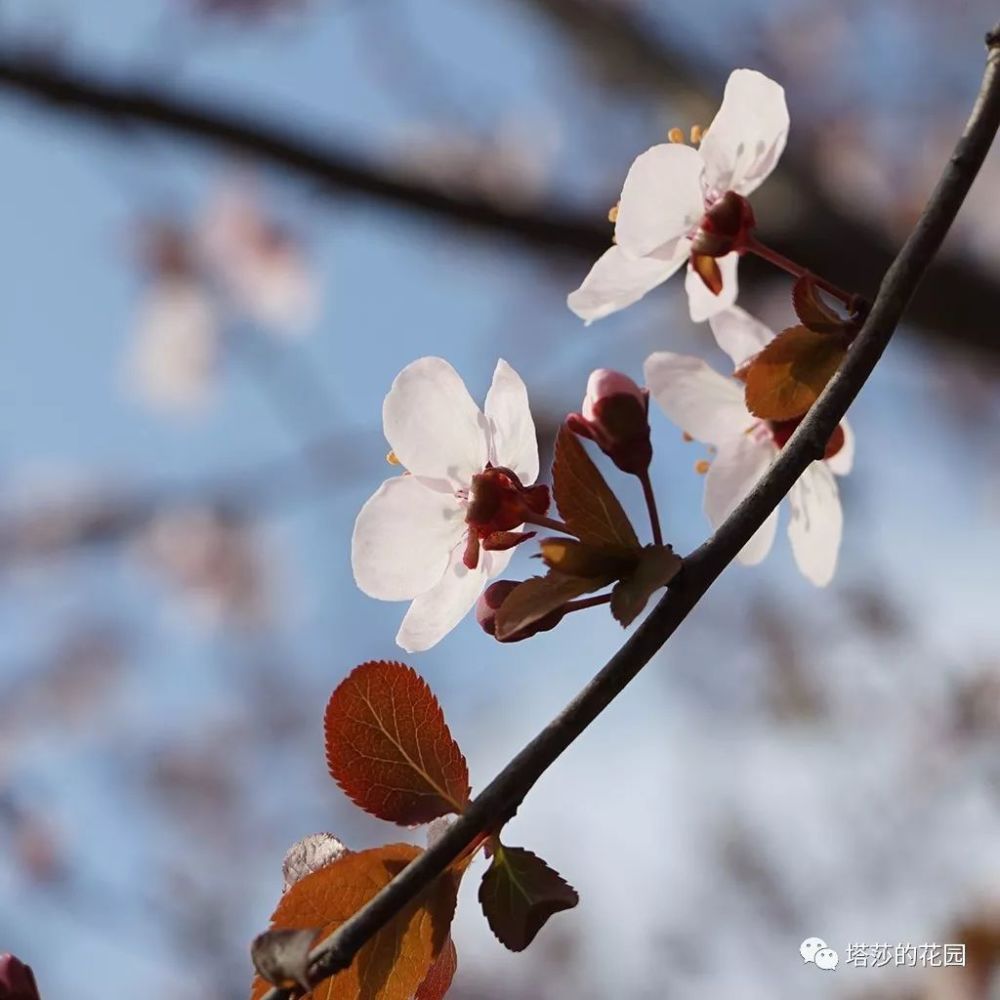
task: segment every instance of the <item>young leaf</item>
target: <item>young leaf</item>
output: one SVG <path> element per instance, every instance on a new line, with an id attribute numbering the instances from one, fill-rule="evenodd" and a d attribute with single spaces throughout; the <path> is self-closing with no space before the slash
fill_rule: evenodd
<path id="1" fill-rule="evenodd" d="M 544 577 L 533 577 L 514 588 L 497 611 L 495 622 L 495 635 L 497 639 L 504 640 L 559 608 L 568 601 L 600 589 L 610 583 L 615 577 L 601 578 L 574 577 L 558 573 L 550 573 Z"/>
<path id="2" fill-rule="evenodd" d="M 457 953 L 452 938 L 449 937 L 425 979 L 418 989 L 413 1000 L 442 1000 L 450 987 L 457 970 Z"/>
<path id="3" fill-rule="evenodd" d="M 490 867 L 484 875 L 479 892 L 479 899 L 490 928 L 499 940 L 512 951 L 522 951 L 528 946 L 551 915 L 576 906 L 579 900 L 576 891 L 538 857 L 525 849 L 497 845 Z"/>
<path id="4" fill-rule="evenodd" d="M 576 539 L 559 537 L 545 539 L 539 544 L 541 557 L 549 569 L 566 576 L 606 579 L 620 577 L 634 568 L 638 560 L 637 550 L 594 546 Z"/>
<path id="5" fill-rule="evenodd" d="M 349 967 L 315 987 L 309 996 L 314 1000 L 410 1000 L 424 982 L 447 943 L 456 900 L 459 875 L 449 869 L 366 943 Z M 325 937 L 351 916 L 422 851 L 409 844 L 396 844 L 344 855 L 334 863 L 302 877 L 282 896 L 272 917 L 272 930 L 322 927 L 319 937 Z M 250 1000 L 259 1000 L 270 985 L 260 977 L 256 978 Z"/>
<path id="6" fill-rule="evenodd" d="M 440 706 L 424 680 L 410 668 L 399 662 L 373 661 L 358 666 L 333 692 L 325 713 L 326 755 L 330 773 L 348 796 L 359 806 L 379 818 L 406 825 L 422 824 L 447 813 L 460 813 L 469 801 L 470 789 L 466 762 L 446 724 Z"/>
<path id="7" fill-rule="evenodd" d="M 746 404 L 751 413 L 763 419 L 779 421 L 792 419 L 805 413 L 837 370 L 847 351 L 847 343 L 842 335 L 816 333 L 803 326 L 795 326 L 783 331 L 760 352 L 748 367 L 746 374 Z"/>
<path id="8" fill-rule="evenodd" d="M 653 593 L 670 582 L 682 566 L 682 559 L 675 554 L 670 546 L 647 545 L 642 550 L 638 564 L 633 572 L 619 581 L 612 592 L 610 608 L 613 616 L 624 627 L 628 627 L 644 609 Z"/>
<path id="9" fill-rule="evenodd" d="M 813 277 L 809 275 L 803 275 L 796 282 L 793 288 L 793 309 L 804 326 L 817 333 L 836 333 L 844 330 L 846 323 L 822 298 Z"/>
<path id="10" fill-rule="evenodd" d="M 598 546 L 602 545 L 625 548 L 639 548 L 639 543 L 636 534 L 620 503 L 574 433 L 564 423 L 557 436 L 553 469 L 553 493 L 560 513 L 568 526 L 582 541 Z"/>

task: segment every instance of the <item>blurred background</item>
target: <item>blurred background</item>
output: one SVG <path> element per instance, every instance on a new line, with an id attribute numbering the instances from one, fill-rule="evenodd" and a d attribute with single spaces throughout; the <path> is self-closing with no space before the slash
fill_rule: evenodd
<path id="1" fill-rule="evenodd" d="M 564 303 L 612 234 L 606 219 L 631 160 L 675 125 L 709 124 L 733 66 L 758 67 L 786 85 L 793 126 L 783 166 L 753 200 L 765 240 L 834 281 L 870 296 L 943 165 L 978 87 L 992 2 L 644 0 L 6 0 L 0 7 L 0 413 L 0 944 L 34 966 L 45 1000 L 132 995 L 236 1000 L 249 994 L 248 940 L 266 925 L 280 891 L 283 852 L 303 834 L 328 829 L 354 848 L 424 836 L 367 818 L 340 793 L 324 770 L 321 712 L 333 687 L 359 661 L 399 655 L 392 640 L 405 607 L 364 598 L 350 575 L 349 533 L 361 503 L 388 474 L 379 406 L 396 372 L 422 354 L 448 357 L 481 401 L 499 355 L 524 375 L 546 450 L 561 417 L 579 406 L 590 369 L 609 365 L 639 377 L 644 356 L 664 347 L 724 362 L 706 327 L 692 326 L 679 279 L 624 312 L 585 329 Z M 909 319 L 851 413 L 858 440 L 855 473 L 841 482 L 846 534 L 835 584 L 818 592 L 797 576 L 784 533 L 762 568 L 731 568 L 660 656 L 537 786 L 507 830 L 579 889 L 582 905 L 553 919 L 526 953 L 512 956 L 492 937 L 475 903 L 479 866 L 465 881 L 457 919 L 457 998 L 819 998 L 967 1000 L 990 997 L 1000 952 L 1000 635 L 996 570 L 1000 545 L 1000 163 L 993 153 Z M 494 644 L 468 619 L 435 649 L 406 659 L 430 681 L 481 788 L 621 644 L 621 629 L 596 610 L 519 646 Z M 705 537 L 697 449 L 656 413 L 654 478 L 668 537 L 682 553 Z M 856 968 L 844 963 L 848 944 L 966 943 L 966 969 Z M 742 302 L 776 326 L 788 323 L 788 282 L 746 262 Z M 798 943 L 816 935 L 841 952 L 835 973 L 802 964 Z M 609 476 L 644 524 L 635 485 Z"/>

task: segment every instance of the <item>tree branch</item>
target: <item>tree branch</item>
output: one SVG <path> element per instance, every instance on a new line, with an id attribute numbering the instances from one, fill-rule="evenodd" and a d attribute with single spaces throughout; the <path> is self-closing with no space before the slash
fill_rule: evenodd
<path id="1" fill-rule="evenodd" d="M 825 444 L 876 366 L 918 285 L 939 248 L 985 158 L 1000 123 L 1000 23 L 987 37 L 988 57 L 980 93 L 959 141 L 915 228 L 884 277 L 872 309 L 845 362 L 804 419 L 766 475 L 712 537 L 685 559 L 683 568 L 652 612 L 580 694 L 500 772 L 438 841 L 417 858 L 355 914 L 315 947 L 311 954 L 310 981 L 314 984 L 347 967 L 364 944 L 447 868 L 478 835 L 510 817 L 534 784 L 656 654 L 813 460 L 822 458 Z M 289 1000 L 290 992 L 273 988 L 263 1000 Z"/>
<path id="2" fill-rule="evenodd" d="M 66 111 L 122 127 L 146 126 L 222 146 L 285 169 L 317 183 L 324 192 L 334 195 L 350 194 L 440 220 L 542 252 L 558 252 L 587 264 L 611 245 L 605 207 L 595 212 L 547 202 L 544 211 L 504 205 L 485 194 L 459 192 L 387 167 L 326 140 L 318 142 L 312 137 L 320 130 L 296 129 L 262 121 L 259 113 L 236 112 L 212 103 L 156 90 L 139 81 L 113 81 L 35 53 L 0 51 L 0 86 Z M 776 190 L 775 198 L 800 206 L 799 221 L 779 229 L 760 228 L 761 238 L 841 283 L 867 294 L 872 275 L 882 273 L 891 261 L 892 249 L 885 232 L 857 217 L 847 215 L 819 191 L 809 168 L 789 151 L 768 187 Z M 965 259 L 936 262 L 926 293 L 920 296 L 911 315 L 914 322 L 952 346 L 958 343 L 996 357 L 1000 350 L 992 317 L 1000 313 L 1000 285 L 984 269 Z M 520 0 L 548 9 L 553 16 L 580 20 L 628 62 L 643 84 L 661 93 L 673 86 L 690 91 L 698 85 L 693 72 L 676 53 L 663 52 L 652 32 L 646 31 L 616 6 L 612 15 L 590 0 Z M 740 277 L 751 282 L 768 274 L 767 267 L 752 258 L 744 261 Z M 825 220 L 821 228 L 810 224 L 815 217 Z"/>

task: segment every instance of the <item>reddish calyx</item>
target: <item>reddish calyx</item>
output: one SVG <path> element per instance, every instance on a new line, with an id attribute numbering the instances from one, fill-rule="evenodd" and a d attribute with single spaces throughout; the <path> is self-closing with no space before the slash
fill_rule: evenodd
<path id="1" fill-rule="evenodd" d="M 794 431 L 802 421 L 805 415 L 785 421 L 769 421 L 768 426 L 771 432 L 775 445 L 780 449 L 784 447 Z M 845 434 L 842 425 L 838 425 L 828 440 L 823 456 L 823 460 L 828 460 L 835 456 L 842 448 L 845 442 Z"/>
<path id="2" fill-rule="evenodd" d="M 473 477 L 466 519 L 469 529 L 463 561 L 468 570 L 475 569 L 479 563 L 480 548 L 490 551 L 509 549 L 532 537 L 535 532 L 518 532 L 513 530 L 536 516 L 545 516 L 550 504 L 549 487 L 542 485 L 525 487 L 513 471 L 500 467 L 487 466 L 485 470 Z"/>
<path id="3" fill-rule="evenodd" d="M 742 253 L 755 226 L 755 217 L 747 199 L 733 191 L 728 191 L 712 204 L 703 216 L 691 241 L 691 263 L 693 268 L 710 291 L 717 296 L 721 292 L 722 284 L 721 273 L 715 260 L 734 251 Z"/>

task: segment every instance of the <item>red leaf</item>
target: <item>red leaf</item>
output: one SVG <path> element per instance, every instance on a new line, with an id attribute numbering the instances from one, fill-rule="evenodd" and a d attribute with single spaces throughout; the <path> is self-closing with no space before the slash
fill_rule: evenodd
<path id="1" fill-rule="evenodd" d="M 807 411 L 837 370 L 847 351 L 847 343 L 842 335 L 817 333 L 803 326 L 795 326 L 783 331 L 752 360 L 746 371 L 746 404 L 751 413 L 765 420 L 784 421 L 799 417 Z"/>
<path id="2" fill-rule="evenodd" d="M 635 532 L 620 503 L 574 433 L 564 424 L 557 437 L 553 470 L 553 492 L 559 510 L 568 527 L 584 542 L 593 545 L 637 550 L 640 546 Z"/>
<path id="3" fill-rule="evenodd" d="M 479 899 L 491 930 L 506 947 L 513 951 L 522 951 L 528 946 L 551 915 L 576 906 L 579 901 L 577 892 L 541 859 L 525 849 L 502 846 L 498 844 L 490 867 L 484 875 L 479 892 Z"/>
<path id="4" fill-rule="evenodd" d="M 460 813 L 469 802 L 470 788 L 466 761 L 446 725 L 440 706 L 424 680 L 409 667 L 399 662 L 373 661 L 358 666 L 333 692 L 325 713 L 326 753 L 330 773 L 348 796 L 359 806 L 379 818 L 406 825 L 420 824 L 449 813 Z"/>
<path id="5" fill-rule="evenodd" d="M 558 573 L 550 573 L 543 577 L 532 577 L 516 586 L 506 598 L 496 613 L 495 622 L 495 635 L 498 640 L 504 641 L 560 608 L 569 601 L 591 592 L 598 590 L 612 582 L 613 577 L 603 579 L 566 576 Z"/>
<path id="6" fill-rule="evenodd" d="M 450 987 L 457 970 L 457 953 L 452 939 L 450 935 L 447 941 L 425 979 L 418 989 L 413 1000 L 442 1000 Z"/>
<path id="7" fill-rule="evenodd" d="M 316 986 L 308 996 L 316 1000 L 410 1000 L 426 979 L 448 942 L 460 874 L 449 869 L 366 943 L 349 967 Z M 283 894 L 272 917 L 271 930 L 321 927 L 320 937 L 326 937 L 363 906 L 412 860 L 423 852 L 410 844 L 396 844 L 345 855 L 330 865 L 306 875 Z M 258 1000 L 266 991 L 269 983 L 257 977 L 250 1000 Z"/>
<path id="8" fill-rule="evenodd" d="M 816 333 L 836 333 L 844 330 L 847 324 L 822 298 L 812 275 L 804 275 L 795 282 L 793 289 L 793 307 L 802 324 Z"/>
<path id="9" fill-rule="evenodd" d="M 675 554 L 670 546 L 649 545 L 643 548 L 635 569 L 617 583 L 612 593 L 610 609 L 616 620 L 624 627 L 628 627 L 645 608 L 653 593 L 668 584 L 682 567 L 682 559 Z"/>

